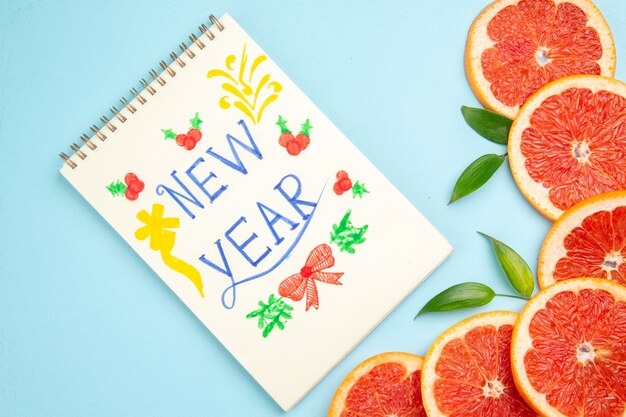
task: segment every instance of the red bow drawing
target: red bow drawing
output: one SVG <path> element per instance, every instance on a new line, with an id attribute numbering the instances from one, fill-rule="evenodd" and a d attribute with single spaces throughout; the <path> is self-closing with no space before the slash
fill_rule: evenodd
<path id="1" fill-rule="evenodd" d="M 325 244 L 320 244 L 312 250 L 308 257 L 304 266 L 299 273 L 290 276 L 280 283 L 278 291 L 281 296 L 289 298 L 295 301 L 300 301 L 306 292 L 307 296 L 306 303 L 306 311 L 312 306 L 319 309 L 319 302 L 317 289 L 315 281 L 338 285 L 342 285 L 339 280 L 343 273 L 323 272 L 322 271 L 333 266 L 335 261 L 330 245 Z"/>

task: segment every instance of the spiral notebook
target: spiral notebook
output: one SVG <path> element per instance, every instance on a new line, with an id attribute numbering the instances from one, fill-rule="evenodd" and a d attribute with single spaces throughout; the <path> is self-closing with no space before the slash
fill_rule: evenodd
<path id="1" fill-rule="evenodd" d="M 169 63 L 161 61 L 162 72 L 150 71 L 152 82 L 141 80 L 142 90 L 131 89 L 132 100 L 122 99 L 120 108 L 111 107 L 112 117 L 101 116 L 101 125 L 91 125 L 92 135 L 82 135 L 82 145 L 71 144 L 72 154 L 61 153 L 64 163 L 60 173 L 80 192 L 277 402 L 286 411 L 298 401 L 429 274 L 452 252 L 449 243 L 386 179 L 227 14 L 220 19 L 213 18 L 180 47 L 181 54 L 171 53 Z"/>

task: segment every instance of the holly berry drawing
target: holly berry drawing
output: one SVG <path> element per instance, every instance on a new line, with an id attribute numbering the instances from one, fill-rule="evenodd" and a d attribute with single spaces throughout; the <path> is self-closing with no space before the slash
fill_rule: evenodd
<path id="1" fill-rule="evenodd" d="M 144 182 L 137 177 L 134 173 L 127 173 L 124 178 L 124 182 L 117 180 L 110 183 L 106 188 L 114 197 L 124 195 L 125 198 L 131 201 L 138 199 L 139 193 L 143 190 L 145 186 Z"/>
<path id="2" fill-rule="evenodd" d="M 310 129 L 313 129 L 308 118 L 301 126 L 300 132 L 295 137 L 292 132 L 287 126 L 287 121 L 283 119 L 280 114 L 277 123 L 281 130 L 281 134 L 279 138 L 278 143 L 283 147 L 285 147 L 288 153 L 293 156 L 296 156 L 310 145 Z"/>
<path id="3" fill-rule="evenodd" d="M 336 178 L 337 180 L 333 186 L 333 190 L 337 195 L 341 195 L 345 192 L 351 189 L 353 184 L 347 172 L 343 170 L 337 171 Z"/>
<path id="4" fill-rule="evenodd" d="M 348 173 L 343 170 L 339 170 L 336 175 L 336 181 L 333 187 L 333 191 L 338 195 L 341 195 L 350 190 L 352 190 L 352 197 L 355 198 L 357 197 L 362 198 L 364 194 L 369 193 L 364 184 L 357 181 L 353 184 L 352 180 L 349 177 Z"/>
<path id="5" fill-rule="evenodd" d="M 195 148 L 196 144 L 201 140 L 202 136 L 200 125 L 203 121 L 199 117 L 198 112 L 196 112 L 193 118 L 189 120 L 191 124 L 191 127 L 186 134 L 177 134 L 171 129 L 161 129 L 165 136 L 165 140 L 171 139 L 175 139 L 176 145 L 183 147 L 187 150 L 191 150 Z"/>

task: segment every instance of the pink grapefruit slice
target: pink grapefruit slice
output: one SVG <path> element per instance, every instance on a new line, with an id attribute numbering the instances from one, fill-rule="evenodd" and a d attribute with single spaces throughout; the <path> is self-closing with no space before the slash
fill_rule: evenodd
<path id="1" fill-rule="evenodd" d="M 626 416 L 626 288 L 607 279 L 580 278 L 561 281 L 541 291 L 525 306 L 516 322 L 511 344 L 511 358 L 514 379 L 520 393 L 537 412 L 546 417 L 620 417 Z"/>
<path id="2" fill-rule="evenodd" d="M 496 0 L 484 9 L 473 22 L 468 34 L 465 55 L 465 69 L 467 78 L 474 93 L 484 106 L 511 118 L 515 117 L 520 108 L 533 93 L 547 83 L 561 77 L 577 74 L 591 74 L 612 77 L 615 71 L 615 46 L 609 26 L 596 6 L 589 0 Z"/>
<path id="3" fill-rule="evenodd" d="M 513 381 L 510 363 L 510 341 L 517 314 L 507 311 L 497 311 L 476 315 L 455 325 L 438 337 L 426 356 L 422 372 L 422 396 L 424 407 L 429 417 L 529 417 L 537 415 L 519 395 Z"/>
<path id="4" fill-rule="evenodd" d="M 388 352 L 371 357 L 359 365 L 348 374 L 335 393 L 327 417 L 383 417 L 387 416 L 402 417 L 427 417 L 421 401 L 420 381 L 421 371 L 423 361 L 421 357 L 409 353 L 399 352 Z"/>
<path id="5" fill-rule="evenodd" d="M 545 238 L 540 252 L 538 264 L 538 281 L 542 289 L 558 281 L 581 277 L 604 278 L 626 286 L 626 191 L 616 191 L 599 195 L 583 201 L 569 209 L 555 222 Z"/>
<path id="6" fill-rule="evenodd" d="M 511 127 L 508 146 L 511 171 L 520 191 L 535 208 L 551 220 L 557 219 L 564 211 L 585 199 L 602 193 L 626 188 L 626 97 L 626 84 L 610 78 L 587 75 L 576 75 L 555 80 L 541 88 L 525 103 Z"/>

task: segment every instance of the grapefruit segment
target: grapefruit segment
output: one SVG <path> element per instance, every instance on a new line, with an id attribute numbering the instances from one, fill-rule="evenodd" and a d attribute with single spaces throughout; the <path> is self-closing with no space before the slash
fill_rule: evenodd
<path id="1" fill-rule="evenodd" d="M 348 374 L 337 390 L 331 403 L 328 415 L 330 417 L 382 417 L 386 416 L 409 417 L 427 417 L 422 405 L 420 380 L 423 358 L 412 354 L 399 352 L 389 352 L 377 355 L 366 360 Z"/>
<path id="2" fill-rule="evenodd" d="M 474 316 L 452 327 L 438 337 L 425 358 L 422 373 L 422 396 L 424 407 L 429 417 L 499 417 L 504 416 L 527 417 L 536 415 L 524 402 L 518 394 L 511 374 L 510 357 L 510 340 L 517 315 L 513 312 L 499 311 Z"/>
<path id="3" fill-rule="evenodd" d="M 519 392 L 534 409 L 543 416 L 574 417 L 623 417 L 626 413 L 626 304 L 626 288 L 608 280 L 589 278 L 577 278 L 558 282 L 540 292 L 530 300 L 517 319 L 512 337 L 511 352 L 513 376 Z"/>
<path id="4" fill-rule="evenodd" d="M 577 75 L 559 79 L 544 86 L 531 97 L 522 108 L 511 127 L 508 146 L 511 170 L 518 187 L 531 204 L 549 219 L 555 220 L 567 209 L 589 197 L 602 193 L 626 188 L 626 153 L 622 152 L 626 144 L 626 84 L 616 80 L 603 77 L 587 75 Z"/>
<path id="5" fill-rule="evenodd" d="M 512 118 L 516 116 L 520 108 L 533 93 L 547 83 L 562 77 L 577 74 L 589 74 L 613 77 L 615 69 L 615 45 L 608 25 L 600 12 L 590 0 L 496 0 L 480 13 L 469 30 L 465 53 L 465 63 L 466 75 L 473 91 L 484 106 Z"/>
<path id="6" fill-rule="evenodd" d="M 544 288 L 554 283 L 565 279 L 581 277 L 602 278 L 626 285 L 626 191 L 616 191 L 598 195 L 574 206 L 563 214 L 553 225 L 543 242 L 538 261 L 538 279 L 540 287 Z"/>

